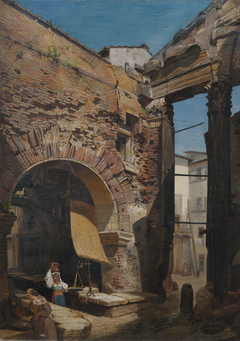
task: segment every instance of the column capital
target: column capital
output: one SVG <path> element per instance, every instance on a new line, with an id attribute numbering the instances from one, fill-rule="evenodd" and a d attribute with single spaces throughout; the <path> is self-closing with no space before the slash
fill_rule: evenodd
<path id="1" fill-rule="evenodd" d="M 168 119 L 173 125 L 173 117 L 174 113 L 173 111 L 173 107 L 171 103 L 166 101 L 164 97 L 162 98 L 156 99 L 151 102 L 146 108 L 148 111 L 148 118 L 152 119 L 153 118 L 163 118 Z"/>
<path id="2" fill-rule="evenodd" d="M 231 114 L 231 106 L 232 108 L 231 100 L 232 86 L 229 77 L 225 76 L 221 76 L 221 77 L 216 78 L 205 87 L 208 91 L 207 100 L 208 98 L 207 108 L 208 106 L 208 116 L 210 116 L 214 114 L 221 113 L 230 116 Z"/>

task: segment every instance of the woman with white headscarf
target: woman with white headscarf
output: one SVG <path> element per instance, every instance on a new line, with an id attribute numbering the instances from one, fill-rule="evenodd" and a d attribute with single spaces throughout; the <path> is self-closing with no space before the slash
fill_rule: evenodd
<path id="1" fill-rule="evenodd" d="M 59 264 L 56 265 L 56 263 L 51 263 L 51 267 L 46 274 L 45 279 L 46 285 L 47 287 L 52 289 L 53 290 L 52 299 L 52 303 L 62 306 L 65 306 L 65 303 L 64 292 L 67 292 L 68 288 L 68 285 L 61 280 L 60 273 L 58 266 Z"/>

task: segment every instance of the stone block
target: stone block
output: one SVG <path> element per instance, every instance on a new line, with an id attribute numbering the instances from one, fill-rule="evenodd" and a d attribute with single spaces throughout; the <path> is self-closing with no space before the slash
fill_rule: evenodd
<path id="1" fill-rule="evenodd" d="M 150 122 L 149 125 L 150 128 L 155 128 L 156 127 L 156 123 L 154 122 Z"/>
<path id="2" fill-rule="evenodd" d="M 30 301 L 31 300 L 26 299 L 22 299 L 21 302 L 21 306 L 24 308 L 28 308 Z"/>
<path id="3" fill-rule="evenodd" d="M 24 331 L 16 331 L 5 329 L 3 330 L 1 330 L 0 340 L 32 340 L 33 336 L 33 332 L 32 330 Z"/>
<path id="4" fill-rule="evenodd" d="M 159 296 L 157 294 L 145 292 L 136 291 L 134 292 L 116 293 L 112 293 L 111 296 L 115 296 L 124 298 L 128 299 L 129 303 L 133 303 L 143 301 L 154 300 L 158 300 L 159 298 Z"/>
<path id="5" fill-rule="evenodd" d="M 124 305 L 128 303 L 128 301 L 127 299 L 122 297 L 118 297 L 102 293 L 100 293 L 93 296 L 88 296 L 88 302 L 108 307 L 116 306 L 120 305 Z M 82 298 L 82 295 L 80 295 L 78 296 Z"/>
<path id="6" fill-rule="evenodd" d="M 60 340 L 77 340 L 81 339 L 86 338 L 90 335 L 92 323 L 85 319 L 79 318 L 74 318 L 71 316 L 67 317 L 65 316 L 61 316 L 63 317 L 58 317 L 54 318 L 54 321 L 57 322 L 57 327 L 56 325 L 58 338 Z"/>
<path id="7" fill-rule="evenodd" d="M 89 287 L 84 287 L 83 289 L 75 292 L 75 294 L 80 295 L 87 295 L 88 291 L 89 291 Z M 95 293 L 99 293 L 99 289 L 94 287 L 92 287 L 92 291 L 95 295 Z M 70 291 L 71 293 L 71 288 Z"/>

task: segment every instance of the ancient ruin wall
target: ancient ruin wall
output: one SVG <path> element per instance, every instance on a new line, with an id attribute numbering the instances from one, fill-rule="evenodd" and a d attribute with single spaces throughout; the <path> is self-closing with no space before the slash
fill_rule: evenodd
<path id="1" fill-rule="evenodd" d="M 135 94 L 137 90 L 137 82 L 127 77 L 124 72 L 111 66 L 100 58 L 95 52 L 88 49 L 50 25 L 7 0 L 1 1 L 0 16 L 2 33 L 1 46 L 2 50 L 1 75 L 1 143 L 3 147 L 0 154 L 1 174 L 1 202 L 8 199 L 18 181 L 26 171 L 35 165 L 51 160 L 61 159 L 79 162 L 93 171 L 106 183 L 116 205 L 119 218 L 119 229 L 131 233 L 128 244 L 119 247 L 115 258 L 114 285 L 121 290 L 139 287 L 141 270 L 141 284 L 145 290 L 157 291 L 167 274 L 168 261 L 172 232 L 160 224 L 164 197 L 158 196 L 161 180 L 161 169 L 159 161 L 159 151 L 160 125 L 147 123 L 147 113 L 141 107 Z M 127 171 L 115 144 L 120 124 L 126 123 L 126 115 L 133 115 L 136 120 L 134 131 L 133 150 L 132 160 L 135 171 Z M 148 215 L 151 211 L 157 213 L 151 215 L 151 222 L 147 223 Z M 155 227 L 157 227 L 157 238 L 154 239 Z M 157 263 L 151 263 L 156 257 Z M 130 273 L 131 281 L 127 280 Z"/>

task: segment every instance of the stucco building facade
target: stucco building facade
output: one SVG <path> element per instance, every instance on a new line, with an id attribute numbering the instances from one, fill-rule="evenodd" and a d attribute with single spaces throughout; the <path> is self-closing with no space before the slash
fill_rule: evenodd
<path id="1" fill-rule="evenodd" d="M 207 163 L 206 152 L 186 151 L 186 156 L 176 155 L 175 158 L 175 227 L 173 243 L 174 257 L 174 264 L 173 273 L 178 273 L 185 276 L 190 275 L 198 275 L 200 271 L 206 271 L 207 256 L 206 239 L 204 232 L 206 228 L 207 214 Z"/>

